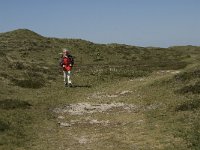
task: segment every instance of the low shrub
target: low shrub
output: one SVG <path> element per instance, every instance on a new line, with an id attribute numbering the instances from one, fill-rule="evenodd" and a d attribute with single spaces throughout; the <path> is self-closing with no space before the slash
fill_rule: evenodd
<path id="1" fill-rule="evenodd" d="M 43 75 L 35 72 L 27 72 L 28 73 L 25 73 L 24 77 L 26 78 L 22 79 L 18 79 L 12 78 L 12 82 L 17 86 L 25 88 L 31 88 L 36 89 L 41 88 L 45 86 L 46 81 Z"/>
<path id="2" fill-rule="evenodd" d="M 0 132 L 2 132 L 9 129 L 10 127 L 8 123 L 1 119 L 0 120 Z"/>
<path id="3" fill-rule="evenodd" d="M 188 101 L 187 101 L 183 103 L 180 105 L 179 105 L 174 109 L 177 111 L 190 111 L 196 109 L 198 109 L 200 106 L 200 99 L 196 99 Z"/>
<path id="4" fill-rule="evenodd" d="M 193 94 L 199 94 L 200 92 L 200 82 L 198 82 L 193 85 L 185 86 L 178 90 L 176 92 L 180 94 L 192 93 Z"/>
<path id="5" fill-rule="evenodd" d="M 41 88 L 45 86 L 45 80 L 41 78 L 28 78 L 30 79 L 25 79 L 21 80 L 15 79 L 12 80 L 16 86 L 22 87 L 25 88 L 31 88 L 36 89 Z"/>
<path id="6" fill-rule="evenodd" d="M 5 110 L 12 109 L 19 109 L 17 108 L 22 109 L 30 108 L 31 104 L 28 103 L 28 102 L 16 99 L 4 99 L 6 100 L 1 100 L 0 103 L 0 109 L 7 109 Z"/>
<path id="7" fill-rule="evenodd" d="M 200 78 L 200 70 L 198 69 L 196 70 L 195 70 L 187 72 L 182 73 L 175 76 L 174 79 L 177 81 L 182 81 L 182 82 L 197 78 Z"/>

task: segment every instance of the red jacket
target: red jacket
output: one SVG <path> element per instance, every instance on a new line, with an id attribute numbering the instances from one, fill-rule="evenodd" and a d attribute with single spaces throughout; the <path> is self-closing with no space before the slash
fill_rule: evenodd
<path id="1" fill-rule="evenodd" d="M 67 57 L 63 57 L 62 60 L 62 66 L 64 71 L 70 71 L 72 68 L 71 64 L 71 60 Z"/>

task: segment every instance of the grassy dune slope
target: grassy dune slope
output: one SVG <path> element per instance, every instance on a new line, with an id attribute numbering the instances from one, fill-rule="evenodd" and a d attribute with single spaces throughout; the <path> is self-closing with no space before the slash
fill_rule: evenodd
<path id="1" fill-rule="evenodd" d="M 200 101 L 199 90 L 200 92 L 200 67 L 199 63 L 200 59 L 200 48 L 192 46 L 184 46 L 165 48 L 148 48 L 125 45 L 113 44 L 97 44 L 79 39 L 67 39 L 47 38 L 26 29 L 21 29 L 0 34 L 0 81 L 1 85 L 0 92 L 0 149 L 94 149 L 199 149 L 200 127 L 199 119 Z M 62 78 L 62 73 L 58 65 L 60 48 L 69 48 L 75 57 L 75 66 L 73 72 L 73 76 L 74 88 L 64 88 Z"/>

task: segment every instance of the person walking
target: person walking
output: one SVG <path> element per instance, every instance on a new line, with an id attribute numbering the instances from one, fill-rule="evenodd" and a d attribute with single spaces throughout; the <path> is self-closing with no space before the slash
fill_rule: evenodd
<path id="1" fill-rule="evenodd" d="M 73 58 L 70 54 L 69 50 L 65 49 L 63 49 L 62 57 L 61 60 L 60 64 L 63 70 L 64 81 L 64 85 L 67 87 L 72 87 L 71 74 L 71 72 L 74 62 Z"/>

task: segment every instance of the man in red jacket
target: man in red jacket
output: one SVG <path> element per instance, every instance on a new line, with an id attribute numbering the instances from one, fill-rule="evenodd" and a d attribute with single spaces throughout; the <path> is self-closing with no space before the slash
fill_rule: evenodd
<path id="1" fill-rule="evenodd" d="M 73 63 L 70 57 L 69 58 L 70 54 L 69 56 L 69 51 L 65 49 L 63 49 L 63 53 L 61 63 L 62 69 L 63 67 L 64 82 L 65 86 L 72 87 L 71 74 L 72 64 L 73 66 L 72 62 Z"/>

